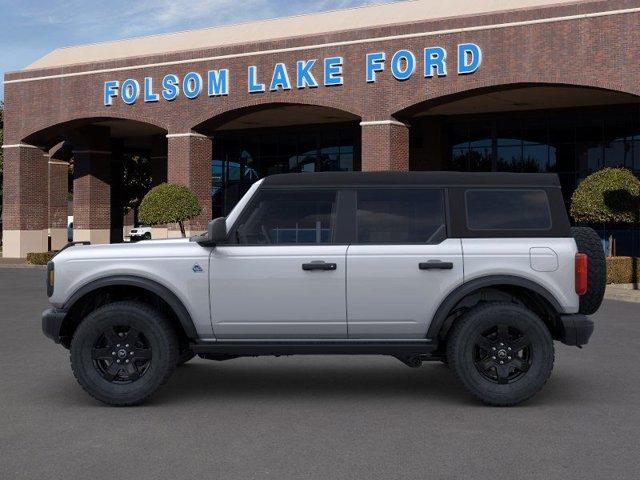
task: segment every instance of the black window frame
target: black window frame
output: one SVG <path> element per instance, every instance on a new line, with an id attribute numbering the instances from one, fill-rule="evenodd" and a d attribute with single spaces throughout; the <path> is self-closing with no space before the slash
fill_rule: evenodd
<path id="1" fill-rule="evenodd" d="M 452 234 L 454 238 L 571 238 L 570 223 L 560 187 L 547 187 L 531 185 L 525 185 L 519 186 L 515 185 L 503 186 L 497 184 L 493 186 L 450 187 L 450 191 L 452 210 Z M 543 230 L 523 229 L 470 229 L 468 225 L 466 201 L 466 194 L 467 190 L 540 190 L 546 192 L 551 221 L 551 228 Z"/>
<path id="2" fill-rule="evenodd" d="M 465 218 L 468 229 L 473 232 L 482 231 L 502 231 L 507 230 L 512 231 L 521 230 L 534 232 L 536 233 L 550 231 L 553 227 L 553 219 L 548 194 L 544 189 L 536 188 L 470 188 L 465 191 Z M 546 200 L 546 210 L 549 226 L 544 228 L 522 228 L 524 227 L 506 229 L 498 228 L 472 228 L 469 216 L 469 194 L 476 192 L 538 192 L 543 193 Z"/>

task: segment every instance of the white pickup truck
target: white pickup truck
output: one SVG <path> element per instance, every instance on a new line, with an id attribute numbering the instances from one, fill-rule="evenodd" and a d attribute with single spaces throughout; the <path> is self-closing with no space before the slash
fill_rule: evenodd
<path id="1" fill-rule="evenodd" d="M 598 237 L 591 229 L 570 229 L 557 176 L 545 174 L 418 172 L 382 172 L 378 173 L 325 173 L 276 175 L 256 182 L 227 218 L 213 219 L 206 234 L 193 238 L 93 246 L 69 245 L 48 264 L 47 288 L 52 307 L 43 313 L 43 333 L 70 350 L 72 369 L 81 386 L 94 397 L 111 405 L 131 405 L 143 402 L 169 379 L 176 366 L 196 356 L 217 361 L 246 356 L 307 354 L 390 355 L 415 368 L 425 361 L 443 361 L 471 393 L 489 405 L 516 405 L 540 391 L 554 367 L 554 340 L 578 347 L 587 343 L 595 325 L 587 316 L 597 310 L 603 298 L 605 279 L 604 254 Z"/>

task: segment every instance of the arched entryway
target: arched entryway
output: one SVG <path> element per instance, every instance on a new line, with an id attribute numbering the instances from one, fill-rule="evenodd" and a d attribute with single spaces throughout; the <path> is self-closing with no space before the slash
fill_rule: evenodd
<path id="1" fill-rule="evenodd" d="M 213 149 L 211 166 L 212 182 L 212 217 L 226 215 L 255 181 L 268 175 L 296 172 L 349 171 L 360 169 L 360 117 L 351 113 L 325 106 L 293 104 L 266 104 L 232 111 L 203 122 L 193 130 L 212 139 Z"/>
<path id="2" fill-rule="evenodd" d="M 145 122 L 113 118 L 79 119 L 50 126 L 27 136 L 18 144 L 9 146 L 6 151 L 10 158 L 6 163 L 8 177 L 16 179 L 16 185 L 8 183 L 9 191 L 4 203 L 8 223 L 4 228 L 10 232 L 9 245 L 5 242 L 11 256 L 24 256 L 30 251 L 57 250 L 68 241 L 70 233 L 74 240 L 87 240 L 93 243 L 108 243 L 121 242 L 133 222 L 132 215 L 127 215 L 128 211 L 133 212 L 142 197 L 152 185 L 165 181 L 167 177 L 167 149 L 166 130 Z M 19 188 L 26 168 L 38 179 L 36 184 L 32 181 L 28 188 Z M 73 231 L 67 229 L 69 221 L 73 221 Z"/>
<path id="3" fill-rule="evenodd" d="M 605 166 L 623 166 L 640 172 L 640 97 L 616 91 L 561 85 L 505 85 L 427 101 L 398 113 L 410 126 L 410 169 L 415 170 L 510 171 L 519 172 L 551 172 L 559 174 L 566 194 L 570 194 L 580 180 L 590 173 Z"/>

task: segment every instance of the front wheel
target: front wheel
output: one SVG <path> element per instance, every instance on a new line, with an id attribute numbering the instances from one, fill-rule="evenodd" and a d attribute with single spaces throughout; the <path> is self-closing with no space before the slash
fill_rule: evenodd
<path id="1" fill-rule="evenodd" d="M 106 305 L 95 310 L 82 321 L 75 333 L 71 345 L 71 367 L 77 380 L 85 391 L 95 398 L 107 404 L 117 406 L 128 406 L 142 403 L 167 381 L 175 369 L 178 358 L 178 344 L 175 334 L 166 318 L 150 306 L 140 302 L 124 301 Z"/>
<path id="2" fill-rule="evenodd" d="M 553 340 L 548 329 L 538 316 L 526 308 L 512 303 L 490 303 L 474 308 L 464 315 L 454 326 L 447 345 L 447 357 L 451 369 L 465 387 L 475 396 L 485 403 L 496 406 L 512 406 L 523 402 L 535 395 L 544 385 L 552 372 L 554 361 L 554 351 Z"/>

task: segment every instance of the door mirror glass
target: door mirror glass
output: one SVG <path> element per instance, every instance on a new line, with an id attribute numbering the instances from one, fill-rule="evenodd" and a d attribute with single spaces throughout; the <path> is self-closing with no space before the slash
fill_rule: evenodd
<path id="1" fill-rule="evenodd" d="M 226 217 L 219 217 L 209 222 L 208 227 L 208 239 L 212 244 L 216 244 L 221 243 L 225 241 L 227 236 Z"/>

